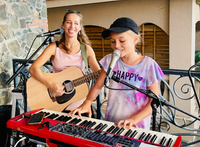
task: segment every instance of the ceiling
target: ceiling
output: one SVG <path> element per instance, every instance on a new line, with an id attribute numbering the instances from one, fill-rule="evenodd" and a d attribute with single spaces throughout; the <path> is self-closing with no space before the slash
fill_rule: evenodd
<path id="1" fill-rule="evenodd" d="M 119 0 L 46 0 L 47 8 L 52 8 L 59 7 L 68 6 L 81 5 L 85 4 L 100 3 L 108 2 L 117 1 L 121 1 Z"/>

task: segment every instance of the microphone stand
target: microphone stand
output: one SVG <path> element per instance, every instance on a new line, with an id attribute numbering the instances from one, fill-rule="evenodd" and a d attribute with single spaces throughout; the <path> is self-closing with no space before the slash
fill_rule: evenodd
<path id="1" fill-rule="evenodd" d="M 152 130 L 155 131 L 156 117 L 156 109 L 158 108 L 159 104 L 171 107 L 177 110 L 194 118 L 198 120 L 200 120 L 200 117 L 198 117 L 183 110 L 175 106 L 171 105 L 168 101 L 158 98 L 156 94 L 154 94 L 152 90 L 146 90 L 140 89 L 124 81 L 120 80 L 120 78 L 113 75 L 112 75 L 111 79 L 118 83 L 121 83 L 133 89 L 134 90 L 136 90 L 146 95 L 147 97 L 152 98 L 151 106 L 152 106 L 153 123 Z M 109 77 L 106 77 L 105 82 L 106 83 L 108 79 L 107 78 Z"/>
<path id="2" fill-rule="evenodd" d="M 51 38 L 51 36 L 48 36 L 43 42 L 40 46 L 31 56 L 32 57 L 28 57 L 30 58 L 26 60 L 11 77 L 6 83 L 8 86 L 14 78 L 19 74 L 21 73 L 24 78 L 23 83 L 24 87 L 23 85 L 24 88 L 22 90 L 22 94 L 24 98 L 24 112 L 27 112 L 27 100 L 26 85 L 27 79 L 29 78 L 28 75 L 29 75 L 29 71 L 25 67 L 29 65 L 29 62 L 37 53 L 44 45 L 48 45 L 48 43 Z"/>

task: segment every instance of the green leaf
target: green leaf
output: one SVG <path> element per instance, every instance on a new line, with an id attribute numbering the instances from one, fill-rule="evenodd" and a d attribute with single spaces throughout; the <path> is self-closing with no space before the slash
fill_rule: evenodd
<path id="1" fill-rule="evenodd" d="M 195 65 L 199 60 L 200 62 L 200 51 L 195 51 Z"/>

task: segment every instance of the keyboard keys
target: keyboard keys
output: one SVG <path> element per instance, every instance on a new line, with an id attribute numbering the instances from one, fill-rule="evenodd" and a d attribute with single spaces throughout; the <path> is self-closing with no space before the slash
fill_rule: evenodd
<path id="1" fill-rule="evenodd" d="M 125 129 L 122 127 L 116 134 L 120 135 Z"/>
<path id="2" fill-rule="evenodd" d="M 132 131 L 133 130 L 129 129 L 124 136 L 128 137 L 132 132 Z"/>
<path id="3" fill-rule="evenodd" d="M 77 116 L 70 116 L 66 113 L 58 112 L 47 110 L 43 109 L 45 110 L 40 111 L 45 113 L 45 118 L 52 119 L 63 122 L 69 123 L 71 124 L 71 128 L 60 128 L 59 130 L 62 132 L 68 133 L 75 136 L 83 136 L 95 141 L 99 142 L 103 142 L 112 146 L 113 146 L 118 142 L 120 141 L 127 145 L 130 144 L 131 138 L 138 140 L 143 140 L 146 142 L 151 142 L 153 143 L 172 147 L 176 141 L 177 136 L 172 135 L 154 131 L 141 129 L 142 128 L 136 128 L 126 129 L 122 127 L 115 126 L 114 123 L 96 119 L 86 117 L 82 117 L 80 118 Z M 91 128 L 92 131 L 91 131 L 86 134 L 84 133 L 87 131 L 83 130 L 88 128 Z M 85 129 L 80 129 L 80 127 L 82 127 Z M 122 135 L 120 136 L 117 135 Z"/>
<path id="4" fill-rule="evenodd" d="M 94 129 L 98 129 L 97 130 L 101 128 L 103 125 L 102 123 L 98 124 Z"/>
<path id="5" fill-rule="evenodd" d="M 149 141 L 149 139 L 150 139 L 152 135 L 149 133 L 148 133 L 144 140 L 145 141 Z"/>
<path id="6" fill-rule="evenodd" d="M 171 137 L 167 142 L 166 146 L 171 146 L 171 145 L 173 141 Z"/>
<path id="7" fill-rule="evenodd" d="M 108 125 L 106 124 L 104 124 L 99 130 L 103 131 L 106 127 L 107 128 Z"/>
<path id="8" fill-rule="evenodd" d="M 111 132 L 115 127 L 113 124 L 106 132 Z"/>
<path id="9" fill-rule="evenodd" d="M 115 134 L 120 128 L 118 126 L 114 128 L 111 132 L 111 133 Z"/>
<path id="10" fill-rule="evenodd" d="M 164 145 L 166 140 L 166 137 L 162 136 L 164 137 L 162 138 L 160 143 L 158 144 L 163 145 Z"/>
<path id="11" fill-rule="evenodd" d="M 88 128 L 92 128 L 96 123 L 97 122 L 92 122 L 89 126 L 88 124 Z"/>
<path id="12" fill-rule="evenodd" d="M 144 132 L 142 132 L 142 133 L 138 139 L 141 140 L 143 140 L 144 136 L 145 138 L 146 133 Z"/>
<path id="13" fill-rule="evenodd" d="M 135 130 L 134 131 L 130 136 L 130 138 L 134 138 L 138 132 Z"/>

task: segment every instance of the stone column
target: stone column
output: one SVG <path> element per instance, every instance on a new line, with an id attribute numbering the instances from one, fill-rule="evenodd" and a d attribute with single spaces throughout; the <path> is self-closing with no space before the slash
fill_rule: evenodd
<path id="1" fill-rule="evenodd" d="M 46 2 L 45 0 L 36 0 L 38 1 L 32 0 L 0 0 L 0 105 L 4 105 L 10 103 L 12 98 L 12 93 L 11 91 L 13 87 L 13 80 L 10 85 L 6 85 L 6 81 L 13 75 L 12 59 L 25 59 L 30 49 L 31 49 L 30 55 L 41 45 L 43 38 L 37 38 L 34 43 L 32 48 L 30 48 L 33 41 L 36 36 L 37 35 L 43 32 L 48 31 Z"/>

